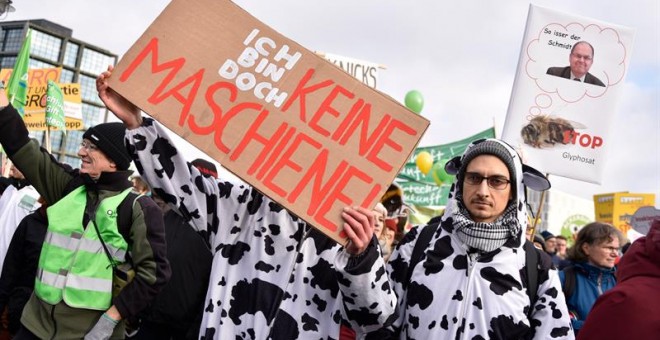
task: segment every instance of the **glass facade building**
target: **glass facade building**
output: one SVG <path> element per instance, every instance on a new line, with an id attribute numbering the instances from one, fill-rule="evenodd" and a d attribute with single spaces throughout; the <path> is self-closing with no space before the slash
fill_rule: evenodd
<path id="1" fill-rule="evenodd" d="M 59 83 L 79 83 L 81 87 L 83 120 L 85 129 L 99 123 L 106 122 L 109 113 L 98 97 L 95 86 L 95 78 L 110 65 L 115 65 L 117 61 L 117 55 L 101 48 L 76 39 L 72 37 L 72 30 L 47 20 L 35 20 L 0 22 L 0 68 L 13 68 L 18 54 L 29 29 L 32 31 L 29 68 L 45 68 L 62 67 Z M 60 161 L 68 164 L 75 168 L 80 167 L 80 162 L 76 154 L 84 131 L 68 131 L 65 135 L 60 131 L 51 131 L 51 139 L 52 154 Z M 45 133 L 41 131 L 31 131 L 30 135 L 45 146 Z"/>

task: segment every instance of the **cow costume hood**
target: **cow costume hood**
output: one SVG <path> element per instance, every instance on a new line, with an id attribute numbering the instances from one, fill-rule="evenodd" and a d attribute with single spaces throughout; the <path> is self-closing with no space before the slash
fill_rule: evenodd
<path id="1" fill-rule="evenodd" d="M 497 139 L 480 139 L 469 144 L 462 156 L 457 156 L 446 163 L 445 170 L 450 174 L 456 175 L 457 179 L 451 188 L 446 208 L 442 218 L 443 222 L 451 219 L 453 223 L 441 223 L 449 232 L 453 232 L 453 227 L 461 211 L 466 211 L 462 198 L 462 192 L 464 176 L 468 165 L 475 157 L 482 155 L 492 155 L 498 157 L 507 167 L 509 171 L 512 192 L 514 197 L 509 202 L 501 218 L 509 218 L 503 222 L 509 229 L 512 238 L 505 244 L 510 247 L 520 247 L 524 238 L 524 232 L 528 222 L 525 195 L 525 186 L 529 187 L 534 190 L 546 190 L 550 188 L 550 183 L 544 175 L 531 167 L 522 164 L 520 156 L 509 144 Z"/>

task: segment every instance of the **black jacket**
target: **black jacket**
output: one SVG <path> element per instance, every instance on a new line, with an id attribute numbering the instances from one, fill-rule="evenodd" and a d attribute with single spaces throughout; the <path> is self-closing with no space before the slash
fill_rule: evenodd
<path id="1" fill-rule="evenodd" d="M 197 337 L 199 330 L 204 301 L 209 279 L 212 261 L 212 253 L 207 242 L 178 214 L 170 209 L 164 216 L 167 246 L 167 257 L 170 263 L 172 272 L 170 280 L 155 299 L 151 305 L 143 314 L 142 320 L 172 328 L 180 331 L 189 331 L 194 334 L 193 338 Z"/>
<path id="2" fill-rule="evenodd" d="M 20 189 L 30 184 L 25 180 L 20 180 L 15 178 L 9 177 L 0 177 L 0 196 L 5 191 L 7 187 L 12 186 L 13 186 L 17 189 Z"/>
<path id="3" fill-rule="evenodd" d="M 19 224 L 13 236 L 6 255 L 0 279 L 0 312 L 7 306 L 8 310 L 9 332 L 14 334 L 20 326 L 20 319 L 23 308 L 27 302 L 34 288 L 35 277 L 42 245 L 46 234 L 47 224 L 46 206 L 42 205 L 38 210 L 26 216 Z"/>

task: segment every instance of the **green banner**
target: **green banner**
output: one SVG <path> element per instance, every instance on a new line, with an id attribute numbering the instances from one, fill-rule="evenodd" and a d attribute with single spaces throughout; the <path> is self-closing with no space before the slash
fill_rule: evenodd
<path id="1" fill-rule="evenodd" d="M 447 160 L 457 156 L 462 155 L 466 148 L 472 141 L 484 138 L 495 138 L 495 128 L 490 128 L 486 130 L 464 139 L 454 142 L 446 144 L 416 148 L 412 158 L 408 160 L 404 167 L 397 177 L 396 183 L 399 184 L 404 192 L 404 199 L 407 204 L 418 206 L 445 206 L 449 190 L 453 181 L 443 182 L 439 185 L 433 177 L 432 171 L 425 175 L 420 171 L 415 162 L 417 155 L 421 152 L 425 151 L 431 154 L 434 163 L 443 160 Z"/>
<path id="2" fill-rule="evenodd" d="M 58 84 L 54 83 L 52 80 L 48 80 L 47 91 L 47 97 L 45 111 L 45 119 L 46 125 L 57 128 L 66 133 L 65 116 L 63 93 Z"/>

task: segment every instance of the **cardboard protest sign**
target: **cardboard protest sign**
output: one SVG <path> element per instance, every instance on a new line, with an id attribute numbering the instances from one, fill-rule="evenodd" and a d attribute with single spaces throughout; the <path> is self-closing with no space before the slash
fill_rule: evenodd
<path id="1" fill-rule="evenodd" d="M 600 183 L 608 151 L 611 146 L 610 138 L 612 119 L 623 90 L 624 80 L 630 61 L 634 33 L 632 29 L 592 19 L 563 13 L 531 5 L 509 107 L 502 138 L 522 150 L 526 162 L 544 172 L 595 183 Z"/>
<path id="2" fill-rule="evenodd" d="M 346 236 L 342 229 L 341 210 L 347 205 L 373 206 L 385 191 L 414 149 L 429 123 L 390 98 L 366 86 L 336 67 L 260 22 L 230 1 L 212 0 L 189 1 L 173 0 L 124 56 L 114 71 L 110 86 L 166 126 L 212 157 L 228 169 L 338 242 L 345 243 Z"/>

